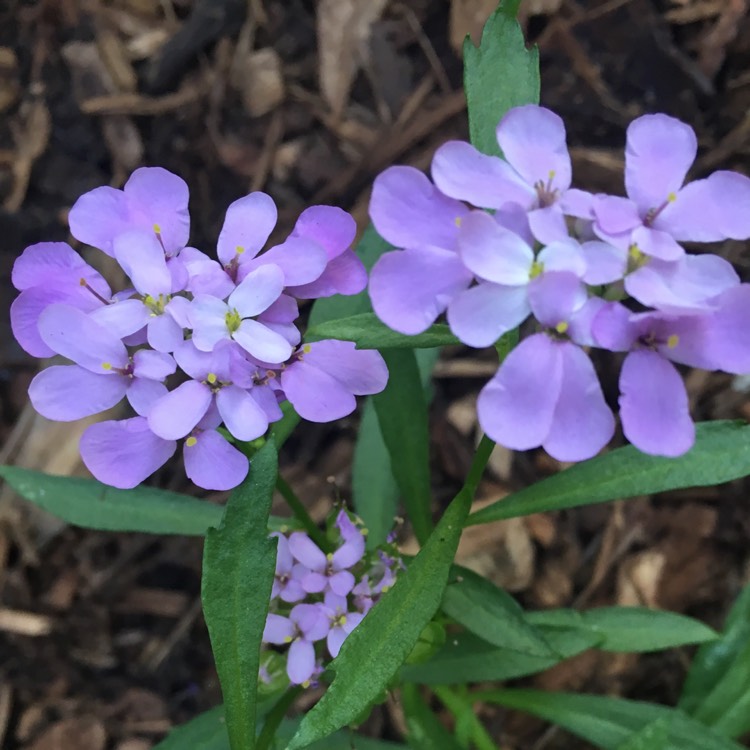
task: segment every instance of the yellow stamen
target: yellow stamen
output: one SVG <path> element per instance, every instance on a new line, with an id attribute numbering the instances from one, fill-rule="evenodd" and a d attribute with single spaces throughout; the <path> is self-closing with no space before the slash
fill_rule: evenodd
<path id="1" fill-rule="evenodd" d="M 311 345 L 309 344 L 305 344 L 302 348 L 302 349 L 305 354 L 309 354 L 311 351 Z"/>
<path id="2" fill-rule="evenodd" d="M 331 553 L 327 553 L 326 556 L 327 561 L 330 562 L 333 560 L 333 554 Z"/>
<path id="3" fill-rule="evenodd" d="M 102 364 L 102 368 L 107 371 L 112 370 L 112 364 L 108 362 L 103 362 Z"/>
<path id="4" fill-rule="evenodd" d="M 236 245 L 236 253 L 238 254 L 242 254 L 245 252 L 245 248 L 242 246 L 238 245 L 237 247 Z"/>
<path id="5" fill-rule="evenodd" d="M 568 323 L 564 321 L 560 321 L 555 327 L 555 329 L 559 334 L 563 334 L 567 332 L 569 325 Z"/>
<path id="6" fill-rule="evenodd" d="M 462 217 L 455 217 L 454 222 L 456 226 L 456 227 L 460 227 L 462 223 Z"/>
<path id="7" fill-rule="evenodd" d="M 217 378 L 216 374 L 212 373 L 209 373 L 206 379 L 208 383 L 212 385 L 216 383 L 217 382 Z"/>
<path id="8" fill-rule="evenodd" d="M 548 174 L 548 178 L 551 180 L 555 178 L 556 174 L 555 170 L 550 170 Z"/>
<path id="9" fill-rule="evenodd" d="M 185 443 L 187 447 L 192 447 L 198 443 L 197 439 L 195 436 L 191 436 L 186 439 Z"/>
<path id="10" fill-rule="evenodd" d="M 679 342 L 679 336 L 675 334 L 674 334 L 670 336 L 669 337 L 667 341 L 667 346 L 671 349 L 676 347 Z"/>
<path id="11" fill-rule="evenodd" d="M 155 223 L 153 226 L 153 229 L 156 234 L 161 234 L 161 229 L 159 224 Z"/>
<path id="12" fill-rule="evenodd" d="M 284 642 L 287 643 L 288 643 L 292 642 L 293 638 L 290 636 L 288 636 L 284 638 Z"/>
<path id="13" fill-rule="evenodd" d="M 529 273 L 529 278 L 534 279 L 538 277 L 542 273 L 544 269 L 544 264 L 537 261 L 534 261 L 531 266 Z"/>
<path id="14" fill-rule="evenodd" d="M 238 330 L 242 321 L 242 318 L 237 310 L 232 310 L 226 313 L 225 318 L 226 324 L 230 332 L 233 333 Z"/>
<path id="15" fill-rule="evenodd" d="M 670 192 L 667 197 L 667 201 L 671 203 L 675 202 L 677 198 L 677 194 L 674 192 Z"/>

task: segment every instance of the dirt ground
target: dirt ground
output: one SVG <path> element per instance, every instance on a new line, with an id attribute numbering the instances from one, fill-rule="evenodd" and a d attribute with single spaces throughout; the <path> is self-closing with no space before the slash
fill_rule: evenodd
<path id="1" fill-rule="evenodd" d="M 426 168 L 437 145 L 468 134 L 458 49 L 466 31 L 477 32 L 495 0 L 286 0 L 0 0 L 0 302 L 5 310 L 14 296 L 9 269 L 25 246 L 42 240 L 67 240 L 66 212 L 80 193 L 102 184 L 118 185 L 140 164 L 161 165 L 178 173 L 190 184 L 194 245 L 211 250 L 228 203 L 251 190 L 264 189 L 280 204 L 279 236 L 289 231 L 299 210 L 312 203 L 332 203 L 352 211 L 364 228 L 369 186 L 377 172 L 395 162 Z M 9 750 L 149 750 L 173 726 L 220 702 L 220 695 L 199 603 L 201 539 L 91 533 L 67 526 L 19 502 L 7 488 L 0 490 L 0 746 Z M 699 133 L 700 151 L 694 177 L 722 168 L 750 173 L 750 0 L 524 0 L 524 25 L 542 52 L 542 103 L 556 110 L 566 121 L 579 186 L 622 193 L 622 148 L 628 120 L 645 112 L 664 111 L 688 121 Z M 472 528 L 462 541 L 461 558 L 509 589 L 528 607 L 646 604 L 687 613 L 718 626 L 741 585 L 750 581 L 748 481 L 682 492 Z M 82 473 L 76 448 L 82 425 L 48 424 L 28 409 L 25 390 L 38 365 L 14 343 L 6 314 L 0 321 L 0 461 L 66 474 Z M 476 431 L 474 399 L 493 368 L 491 360 L 469 350 L 447 351 L 437 366 L 431 429 L 436 508 L 454 493 L 468 467 Z M 525 683 L 546 689 L 595 692 L 673 703 L 691 657 L 687 648 L 649 656 L 618 656 L 589 652 Z M 347 496 L 355 417 L 330 425 L 304 425 L 286 445 L 282 470 L 317 517 L 326 515 L 335 485 Z M 493 735 L 507 750 L 570 750 L 584 745 L 526 716 L 481 709 Z M 696 418 L 750 418 L 750 397 L 727 375 L 687 374 Z M 489 501 L 561 468 L 538 451 L 514 456 L 498 448 L 479 496 Z M 398 739 L 403 720 L 395 701 L 375 710 L 365 729 L 375 736 Z M 180 466 L 167 466 L 154 480 L 172 490 L 191 491 Z M 740 242 L 720 247 L 748 280 L 750 258 Z M 612 364 L 603 373 L 607 395 L 614 401 L 616 378 Z"/>

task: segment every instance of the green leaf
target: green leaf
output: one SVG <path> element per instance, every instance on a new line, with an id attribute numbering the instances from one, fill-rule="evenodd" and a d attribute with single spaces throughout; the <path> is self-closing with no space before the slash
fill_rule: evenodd
<path id="1" fill-rule="evenodd" d="M 539 627 L 539 631 L 556 655 L 550 657 L 534 656 L 505 648 L 498 648 L 470 633 L 449 635 L 446 644 L 427 663 L 402 667 L 401 678 L 406 681 L 434 685 L 511 680 L 544 671 L 567 659 L 598 645 L 600 638 L 591 632 Z"/>
<path id="2" fill-rule="evenodd" d="M 269 439 L 254 458 L 248 479 L 231 494 L 219 529 L 209 529 L 204 546 L 202 589 L 203 607 L 224 699 L 228 734 L 231 750 L 251 750 L 255 747 L 257 692 L 260 646 L 270 599 L 276 561 L 276 539 L 268 537 L 267 522 L 277 475 L 277 451 L 273 441 Z"/>
<path id="3" fill-rule="evenodd" d="M 633 446 L 627 446 L 578 464 L 522 490 L 471 515 L 467 525 L 474 525 L 541 512 L 557 510 L 687 487 L 708 486 L 730 481 L 750 474 L 750 426 L 735 421 L 715 421 L 696 425 L 696 445 L 686 454 L 678 458 L 665 458 L 643 454 Z"/>
<path id="4" fill-rule="evenodd" d="M 414 750 L 462 750 L 461 746 L 442 724 L 435 713 L 426 704 L 416 686 L 406 684 L 401 691 L 401 703 L 405 715 L 408 732 L 407 740 L 410 747 Z"/>
<path id="5" fill-rule="evenodd" d="M 334 680 L 320 701 L 305 717 L 287 750 L 297 750 L 326 737 L 338 729 L 351 723 L 381 695 L 418 640 L 424 628 L 438 610 L 448 578 L 462 528 L 481 474 L 493 444 L 489 441 L 482 441 L 466 483 L 451 503 L 424 546 L 397 581 L 348 637 L 330 667 L 335 673 Z"/>
<path id="6" fill-rule="evenodd" d="M 662 720 L 669 725 L 668 741 L 664 750 L 741 750 L 738 745 L 688 717 L 679 710 L 649 703 L 589 695 L 571 694 L 519 689 L 515 690 L 481 691 L 473 694 L 474 699 L 497 704 L 529 713 L 558 725 L 591 743 L 606 750 L 616 750 L 646 724 Z"/>
<path id="7" fill-rule="evenodd" d="M 129 490 L 119 490 L 86 478 L 55 476 L 14 466 L 0 466 L 0 474 L 22 497 L 67 522 L 75 525 L 99 530 L 141 532 L 160 534 L 204 535 L 208 527 L 219 523 L 223 509 L 209 502 L 176 493 L 145 486 Z"/>
<path id="8" fill-rule="evenodd" d="M 466 94 L 469 118 L 470 140 L 475 147 L 486 154 L 501 155 L 495 134 L 496 127 L 507 111 L 513 107 L 539 101 L 540 83 L 538 50 L 526 48 L 521 28 L 515 19 L 520 0 L 505 0 L 487 21 L 483 31 L 480 46 L 476 48 L 468 37 L 464 43 L 463 51 L 464 63 L 464 86 Z"/>
<path id="9" fill-rule="evenodd" d="M 279 451 L 283 445 L 299 423 L 301 419 L 294 409 L 290 402 L 286 401 L 280 405 L 283 415 L 281 419 L 271 425 L 270 434 Z"/>
<path id="10" fill-rule="evenodd" d="M 153 750 L 202 750 L 230 750 L 224 714 L 224 707 L 220 705 L 173 729 L 165 739 L 156 746 Z"/>
<path id="11" fill-rule="evenodd" d="M 556 658 L 556 655 L 541 635 L 525 618 L 523 609 L 509 594 L 481 576 L 470 570 L 454 566 L 452 579 L 445 590 L 441 607 L 444 612 L 473 633 L 489 643 L 502 648 L 536 656 Z"/>
<path id="12" fill-rule="evenodd" d="M 372 312 L 364 312 L 348 317 L 324 322 L 309 328 L 305 337 L 308 341 L 331 339 L 353 341 L 358 349 L 390 349 L 403 348 L 407 349 L 432 348 L 448 345 L 460 345 L 460 341 L 453 335 L 447 324 L 435 324 L 423 333 L 411 336 L 399 333 L 388 327 Z"/>
<path id="13" fill-rule="evenodd" d="M 615 607 L 593 608 L 580 613 L 573 610 L 544 610 L 526 613 L 527 621 L 533 624 L 585 630 L 599 636 L 601 640 L 597 647 L 602 650 L 612 652 L 634 653 L 647 652 L 716 640 L 719 636 L 716 632 L 701 622 L 683 615 L 641 607 Z"/>
<path id="14" fill-rule="evenodd" d="M 631 735 L 627 741 L 617 748 L 617 750 L 667 750 L 669 739 L 669 722 L 664 719 L 659 719 L 647 725 L 640 730 Z"/>
<path id="15" fill-rule="evenodd" d="M 429 436 L 428 409 L 418 365 L 413 351 L 403 350 L 384 350 L 382 354 L 389 369 L 389 380 L 385 390 L 373 397 L 382 436 L 389 453 L 391 468 L 418 540 L 423 543 L 432 528 L 430 471 L 429 462 Z"/>
<path id="16" fill-rule="evenodd" d="M 315 742 L 307 747 L 307 750 L 406 750 L 406 746 L 402 744 L 383 740 L 374 739 L 360 735 L 348 730 L 343 730 L 332 735 L 319 742 Z M 300 726 L 300 719 L 294 718 L 283 721 L 276 736 L 277 742 L 273 749 L 284 747 L 293 736 Z"/>

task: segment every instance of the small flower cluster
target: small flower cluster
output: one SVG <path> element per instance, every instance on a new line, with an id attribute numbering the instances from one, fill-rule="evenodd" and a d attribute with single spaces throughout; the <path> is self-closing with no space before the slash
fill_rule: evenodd
<path id="1" fill-rule="evenodd" d="M 28 391 L 33 405 L 42 416 L 61 421 L 77 420 L 107 410 L 126 398 L 137 417 L 93 423 L 83 434 L 80 445 L 83 461 L 98 480 L 115 487 L 132 488 L 160 467 L 175 453 L 178 440 L 184 440 L 184 462 L 188 476 L 202 488 L 221 490 L 237 486 L 248 472 L 248 458 L 225 438 L 227 433 L 239 442 L 259 438 L 282 414 L 280 403 L 286 398 L 303 418 L 323 422 L 340 418 L 355 409 L 355 396 L 380 392 L 388 379 L 383 358 L 376 351 L 357 351 L 351 342 L 325 341 L 302 345 L 297 324 L 298 300 L 361 292 L 368 280 L 363 265 L 350 248 L 356 229 L 353 218 L 340 209 L 320 205 L 304 210 L 287 240 L 261 253 L 278 219 L 273 199 L 259 191 L 230 204 L 218 241 L 218 261 L 189 245 L 188 187 L 181 178 L 158 167 L 135 170 L 122 190 L 103 186 L 81 196 L 69 213 L 72 236 L 114 258 L 130 281 L 128 288 L 114 293 L 105 279 L 66 243 L 44 242 L 26 248 L 13 267 L 12 282 L 20 293 L 11 306 L 11 323 L 16 338 L 25 350 L 35 357 L 62 355 L 74 364 L 50 366 L 35 377 Z"/>
<path id="2" fill-rule="evenodd" d="M 327 554 L 304 532 L 293 532 L 288 537 L 279 533 L 274 534 L 278 539 L 275 580 L 273 585 L 271 604 L 263 636 L 263 643 L 289 647 L 286 653 L 286 673 L 291 683 L 307 686 L 323 671 L 324 649 L 332 659 L 336 657 L 345 639 L 362 620 L 369 610 L 393 584 L 403 564 L 390 538 L 387 547 L 374 553 L 365 553 L 366 532 L 358 519 L 353 520 L 345 510 L 339 510 L 334 521 L 335 551 Z M 261 672 L 262 679 L 269 683 L 273 677 L 266 665 L 266 673 Z M 315 648 L 325 640 L 325 648 Z"/>
<path id="3" fill-rule="evenodd" d="M 684 454 L 694 442 L 694 426 L 689 413 L 687 392 L 674 363 L 732 373 L 750 373 L 750 291 L 727 261 L 713 254 L 688 254 L 680 243 L 750 238 L 750 178 L 727 170 L 684 184 L 697 152 L 697 138 L 689 126 L 662 113 L 636 118 L 628 127 L 625 157 L 625 198 L 590 193 L 572 187 L 572 173 L 563 120 L 546 108 L 530 105 L 512 109 L 497 126 L 497 140 L 505 159 L 483 154 L 466 142 L 447 142 L 434 155 L 431 181 L 415 168 L 389 168 L 376 179 L 369 211 L 377 231 L 398 250 L 383 255 L 371 272 L 370 292 L 375 312 L 391 328 L 410 335 L 425 331 L 443 312 L 453 333 L 469 347 L 487 347 L 531 317 L 537 326 L 509 355 L 478 397 L 478 418 L 487 435 L 509 448 L 523 450 L 541 446 L 561 461 L 579 461 L 595 455 L 612 437 L 615 423 L 586 350 L 592 346 L 626 354 L 620 377 L 620 416 L 625 436 L 645 453 L 670 456 Z"/>

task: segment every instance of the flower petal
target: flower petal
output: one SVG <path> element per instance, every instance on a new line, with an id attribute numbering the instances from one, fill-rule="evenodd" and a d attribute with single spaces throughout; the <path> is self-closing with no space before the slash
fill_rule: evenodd
<path id="1" fill-rule="evenodd" d="M 265 413 L 257 403 L 246 390 L 233 385 L 221 388 L 216 397 L 216 403 L 227 429 L 236 439 L 245 441 L 254 440 L 264 434 L 268 427 L 268 420 Z"/>
<path id="2" fill-rule="evenodd" d="M 68 220 L 71 234 L 79 241 L 100 249 L 108 255 L 113 256 L 112 243 L 114 237 L 133 228 L 124 192 L 108 186 L 103 186 L 81 195 L 70 210 Z"/>
<path id="3" fill-rule="evenodd" d="M 285 395 L 299 415 L 304 419 L 314 422 L 327 422 L 336 420 L 353 412 L 356 407 L 356 400 L 352 393 L 333 376 L 302 360 L 291 364 L 281 373 L 281 385 Z"/>
<path id="4" fill-rule="evenodd" d="M 233 333 L 233 339 L 249 354 L 263 362 L 273 364 L 285 362 L 292 355 L 292 346 L 285 338 L 260 322 L 250 319 L 246 319 L 241 322 L 240 327 Z"/>
<path id="5" fill-rule="evenodd" d="M 293 231 L 293 235 L 310 239 L 321 245 L 326 251 L 329 260 L 333 260 L 350 248 L 355 239 L 357 230 L 356 223 L 351 215 L 338 207 L 321 205 L 319 206 L 312 206 L 303 211 L 298 218 Z"/>
<path id="6" fill-rule="evenodd" d="M 624 432 L 627 439 L 640 450 L 646 453 L 672 457 L 682 455 L 693 446 L 695 429 L 689 413 L 688 397 L 681 377 L 673 365 L 655 352 L 644 350 L 630 353 L 624 362 L 620 378 L 620 413 Z"/>
<path id="7" fill-rule="evenodd" d="M 284 242 L 271 248 L 258 257 L 242 265 L 251 269 L 264 265 L 271 264 L 281 269 L 283 273 L 283 286 L 296 286 L 310 283 L 319 278 L 325 269 L 329 258 L 324 248 L 315 241 L 305 238 L 291 236 Z"/>
<path id="8" fill-rule="evenodd" d="M 289 538 L 289 547 L 290 551 L 296 560 L 305 566 L 311 571 L 323 573 L 327 566 L 327 557 L 305 532 L 293 532 Z"/>
<path id="9" fill-rule="evenodd" d="M 162 398 L 167 395 L 168 391 L 166 387 L 163 383 L 145 378 L 136 377 L 131 380 L 126 394 L 128 401 L 133 409 L 138 415 L 146 417 L 155 403 Z"/>
<path id="10" fill-rule="evenodd" d="M 364 265 L 352 250 L 346 250 L 328 263 L 322 274 L 313 282 L 292 287 L 286 291 L 300 299 L 314 299 L 328 297 L 338 294 L 347 295 L 354 295 L 364 290 L 367 285 L 368 276 Z"/>
<path id="11" fill-rule="evenodd" d="M 585 287 L 575 274 L 564 271 L 551 271 L 542 274 L 530 282 L 528 289 L 528 300 L 534 315 L 539 322 L 548 327 L 554 328 L 561 324 L 566 324 L 574 312 L 583 306 L 587 298 Z"/>
<path id="12" fill-rule="evenodd" d="M 303 685 L 310 681 L 315 670 L 315 651 L 312 643 L 302 640 L 295 640 L 290 647 L 287 656 L 287 674 L 291 683 L 297 685 Z"/>
<path id="13" fill-rule="evenodd" d="M 153 432 L 160 437 L 171 440 L 182 438 L 189 434 L 205 414 L 214 398 L 209 386 L 194 380 L 190 380 L 181 384 L 153 405 L 148 415 L 149 425 Z"/>
<path id="14" fill-rule="evenodd" d="M 671 235 L 665 232 L 643 226 L 635 229 L 632 234 L 632 241 L 640 251 L 647 255 L 666 261 L 671 261 L 678 260 L 685 255 L 684 249 L 675 241 Z"/>
<path id="15" fill-rule="evenodd" d="M 176 371 L 176 363 L 172 356 L 163 352 L 153 351 L 143 349 L 135 352 L 133 356 L 133 373 L 136 378 L 145 378 L 158 381 L 162 381 L 167 377 Z"/>
<path id="16" fill-rule="evenodd" d="M 183 449 L 183 457 L 187 476 L 198 486 L 204 489 L 220 491 L 232 489 L 242 483 L 249 471 L 249 462 L 246 456 L 232 445 L 221 435 L 213 429 L 207 429 L 192 437 L 195 441 L 187 439 Z"/>
<path id="17" fill-rule="evenodd" d="M 247 275 L 228 298 L 228 307 L 236 309 L 242 318 L 254 317 L 264 311 L 278 299 L 283 290 L 285 283 L 284 271 L 276 265 L 268 264 L 256 268 Z"/>
<path id="18" fill-rule="evenodd" d="M 113 241 L 113 253 L 116 259 L 133 283 L 134 287 L 142 294 L 155 296 L 171 294 L 172 289 L 172 278 L 166 262 L 163 248 L 155 235 L 141 230 L 132 230 L 116 236 Z"/>
<path id="19" fill-rule="evenodd" d="M 370 395 L 378 393 L 384 389 L 388 379 L 388 370 L 382 357 L 378 351 L 357 349 L 353 342 L 332 340 L 325 340 L 309 344 L 309 350 L 303 356 L 306 363 L 331 375 L 349 391 L 356 395 Z"/>
<path id="20" fill-rule="evenodd" d="M 541 243 L 546 244 L 557 242 L 563 242 L 569 239 L 569 231 L 561 207 L 556 203 L 543 208 L 539 208 L 529 212 L 528 218 L 531 230 L 535 238 Z"/>
<path id="21" fill-rule="evenodd" d="M 158 352 L 173 352 L 177 347 L 181 345 L 184 339 L 183 329 L 175 320 L 171 315 L 165 312 L 150 318 L 147 329 L 148 343 Z"/>
<path id="22" fill-rule="evenodd" d="M 627 265 L 627 251 L 616 247 L 608 243 L 595 240 L 583 243 L 581 247 L 586 263 L 586 270 L 582 279 L 588 284 L 595 285 L 608 284 L 619 280 L 624 277 Z"/>
<path id="23" fill-rule="evenodd" d="M 268 613 L 262 639 L 263 642 L 270 643 L 276 645 L 284 645 L 290 642 L 294 638 L 295 630 L 293 623 L 286 617 L 272 613 Z"/>
<path id="24" fill-rule="evenodd" d="M 209 295 L 201 294 L 195 296 L 190 306 L 188 316 L 193 331 L 192 342 L 199 351 L 211 352 L 216 344 L 223 339 L 230 339 L 230 334 L 226 320 L 229 309 L 227 304 L 216 298 Z"/>
<path id="25" fill-rule="evenodd" d="M 90 318 L 118 337 L 123 338 L 139 331 L 147 324 L 150 318 L 150 312 L 140 299 L 125 299 L 106 305 L 102 305 L 89 313 Z"/>
<path id="26" fill-rule="evenodd" d="M 218 239 L 217 248 L 218 257 L 225 266 L 239 255 L 241 260 L 248 260 L 255 257 L 265 244 L 277 221 L 277 211 L 273 198 L 262 192 L 254 192 L 233 202 L 227 210 L 225 220 Z"/>

